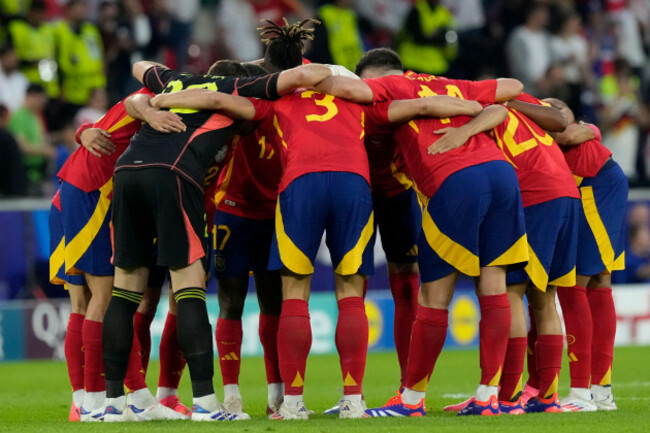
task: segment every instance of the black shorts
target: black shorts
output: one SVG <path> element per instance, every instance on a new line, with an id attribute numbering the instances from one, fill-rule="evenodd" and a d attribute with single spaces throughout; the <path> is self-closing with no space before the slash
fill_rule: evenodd
<path id="1" fill-rule="evenodd" d="M 203 191 L 168 169 L 160 168 L 148 168 L 135 170 L 120 170 L 115 173 L 114 180 L 113 215 L 114 245 L 114 265 L 123 268 L 146 266 L 151 262 L 151 248 L 154 238 L 157 238 L 157 262 L 158 266 L 184 267 L 206 256 L 207 240 Z"/>

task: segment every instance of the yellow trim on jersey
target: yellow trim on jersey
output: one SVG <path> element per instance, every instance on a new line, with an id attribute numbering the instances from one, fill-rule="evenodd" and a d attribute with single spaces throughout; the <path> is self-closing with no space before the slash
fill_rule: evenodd
<path id="1" fill-rule="evenodd" d="M 277 115 L 274 115 L 273 120 L 273 125 L 277 132 L 277 133 L 281 140 L 282 145 L 286 148 L 288 147 L 287 144 L 284 139 L 284 134 L 281 128 L 280 129 L 279 121 Z"/>
<path id="2" fill-rule="evenodd" d="M 276 213 L 275 224 L 276 234 L 281 261 L 288 269 L 297 274 L 302 275 L 309 275 L 313 273 L 314 269 L 313 265 L 309 259 L 294 243 L 285 231 L 279 198 L 276 205 Z"/>
<path id="3" fill-rule="evenodd" d="M 480 275 L 480 264 L 479 257 L 441 232 L 433 220 L 427 209 L 428 201 L 424 203 L 423 212 L 422 228 L 429 245 L 440 257 L 461 272 L 469 276 L 475 277 Z"/>
<path id="4" fill-rule="evenodd" d="M 133 122 L 135 119 L 128 115 L 127 115 L 121 119 L 108 129 L 107 132 L 111 133 L 112 132 L 125 126 Z"/>
<path id="5" fill-rule="evenodd" d="M 625 268 L 625 251 L 623 251 L 615 260 L 613 265 L 612 266 L 612 270 L 624 270 Z"/>
<path id="6" fill-rule="evenodd" d="M 549 285 L 554 286 L 567 287 L 571 287 L 575 286 L 576 282 L 576 267 L 574 266 L 572 270 L 566 274 L 556 279 L 549 282 Z"/>
<path id="7" fill-rule="evenodd" d="M 65 237 L 62 237 L 61 240 L 54 251 L 50 256 L 50 282 L 53 284 L 61 285 L 66 282 L 57 277 L 57 273 L 60 268 L 64 265 L 65 261 Z"/>
<path id="8" fill-rule="evenodd" d="M 374 231 L 374 211 L 371 211 L 369 218 L 361 233 L 356 245 L 345 254 L 336 268 L 335 273 L 342 275 L 351 275 L 356 273 L 362 264 L 363 254 Z"/>
<path id="9" fill-rule="evenodd" d="M 70 242 L 65 244 L 65 274 L 73 274 L 70 272 L 80 272 L 74 269 L 75 265 L 88 249 L 100 230 L 107 216 L 111 202 L 109 196 L 113 189 L 113 179 L 111 178 L 99 189 L 100 195 L 96 208 L 86 224 L 73 238 Z"/>
<path id="10" fill-rule="evenodd" d="M 599 213 L 593 192 L 593 188 L 590 186 L 580 187 L 581 195 L 581 200 L 587 221 L 596 241 L 603 263 L 606 267 L 607 271 L 611 272 L 614 267 L 615 257 L 615 253 L 605 226 Z"/>
<path id="11" fill-rule="evenodd" d="M 525 262 L 528 260 L 530 247 L 527 239 L 527 235 L 524 233 L 518 240 L 503 253 L 489 264 L 487 266 L 503 266 L 512 264 Z"/>
<path id="12" fill-rule="evenodd" d="M 219 186 L 215 195 L 213 199 L 216 208 L 218 207 L 221 201 L 226 194 L 232 174 L 235 157 L 235 153 L 234 152 L 226 168 L 226 173 L 223 180 Z"/>

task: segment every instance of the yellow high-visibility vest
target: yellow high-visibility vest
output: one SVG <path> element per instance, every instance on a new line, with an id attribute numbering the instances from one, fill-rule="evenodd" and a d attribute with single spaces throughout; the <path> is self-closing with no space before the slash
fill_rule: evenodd
<path id="1" fill-rule="evenodd" d="M 435 75 L 445 73 L 449 66 L 449 61 L 455 57 L 456 53 L 456 46 L 439 47 L 415 42 L 410 35 L 405 35 L 399 45 L 398 49 L 404 68 Z M 450 11 L 441 5 L 437 5 L 433 10 L 426 0 L 418 0 L 415 5 L 417 10 L 422 31 L 425 35 L 431 35 L 438 29 L 442 27 L 454 27 L 454 18 Z"/>
<path id="2" fill-rule="evenodd" d="M 106 77 L 104 72 L 103 47 L 100 33 L 96 26 L 88 22 L 82 24 L 79 33 L 74 32 L 70 26 L 65 21 L 61 21 L 55 25 L 55 32 L 57 44 L 57 59 L 62 78 L 62 92 L 65 100 L 72 103 L 82 105 L 86 103 L 90 97 L 91 91 L 96 88 L 102 88 L 106 86 Z"/>
<path id="3" fill-rule="evenodd" d="M 340 8 L 330 4 L 322 6 L 319 10 L 319 14 L 324 26 L 326 27 L 328 38 L 328 47 L 334 63 L 340 65 L 344 66 L 350 70 L 354 70 L 357 63 L 364 51 L 363 46 L 358 27 L 356 16 L 353 10 L 345 8 Z"/>
<path id="4" fill-rule="evenodd" d="M 53 27 L 49 24 L 43 24 L 38 27 L 34 27 L 22 19 L 11 21 L 8 28 L 11 39 L 13 43 L 15 52 L 18 58 L 23 62 L 30 62 L 21 67 L 21 71 L 31 83 L 40 84 L 44 87 L 50 97 L 57 97 L 59 94 L 59 87 L 57 71 L 55 60 L 55 43 L 53 33 Z"/>

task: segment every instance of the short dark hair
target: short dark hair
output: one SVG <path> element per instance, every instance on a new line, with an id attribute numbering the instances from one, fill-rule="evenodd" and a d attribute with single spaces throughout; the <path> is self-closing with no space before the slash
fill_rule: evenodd
<path id="1" fill-rule="evenodd" d="M 360 76 L 365 69 L 370 67 L 377 68 L 384 68 L 387 70 L 392 69 L 403 70 L 402 62 L 398 54 L 390 48 L 375 48 L 365 53 L 358 62 L 354 71 L 356 75 Z"/>
<path id="2" fill-rule="evenodd" d="M 233 60 L 219 60 L 210 67 L 208 71 L 208 75 L 225 76 L 248 76 L 248 73 L 241 63 L 237 61 Z"/>
<path id="3" fill-rule="evenodd" d="M 27 88 L 26 93 L 27 95 L 38 94 L 47 94 L 46 90 L 42 85 L 34 83 L 31 83 Z"/>
<path id="4" fill-rule="evenodd" d="M 267 45 L 264 56 L 264 64 L 267 70 L 271 72 L 276 72 L 296 67 L 301 65 L 305 48 L 303 40 L 313 40 L 314 36 L 314 28 L 303 28 L 307 24 L 320 24 L 320 21 L 313 19 L 308 19 L 289 25 L 285 17 L 285 26 L 279 26 L 270 20 L 266 20 L 269 26 L 259 28 L 261 40 Z"/>
<path id="5" fill-rule="evenodd" d="M 268 73 L 264 68 L 256 64 L 250 63 L 242 63 L 243 68 L 247 71 L 248 75 L 252 77 L 267 75 Z"/>

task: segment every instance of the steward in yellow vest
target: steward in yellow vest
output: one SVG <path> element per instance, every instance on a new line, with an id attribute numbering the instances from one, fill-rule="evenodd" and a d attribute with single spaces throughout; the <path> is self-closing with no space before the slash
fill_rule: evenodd
<path id="1" fill-rule="evenodd" d="M 319 10 L 319 18 L 323 24 L 316 29 L 314 45 L 314 52 L 317 58 L 310 58 L 310 60 L 340 65 L 344 66 L 350 70 L 354 70 L 356 64 L 364 52 L 363 44 L 360 33 L 358 16 L 352 8 L 350 0 L 336 0 L 329 4 L 322 5 Z"/>
<path id="2" fill-rule="evenodd" d="M 417 72 L 438 75 L 443 74 L 448 70 L 450 62 L 457 56 L 457 37 L 453 29 L 455 25 L 454 18 L 450 11 L 440 4 L 440 0 L 418 0 L 408 15 L 399 40 L 398 51 L 403 63 L 404 68 L 413 70 Z"/>
<path id="3" fill-rule="evenodd" d="M 52 25 L 46 22 L 46 9 L 44 3 L 35 1 L 25 19 L 15 19 L 8 24 L 8 35 L 14 47 L 15 52 L 21 63 L 21 71 L 32 84 L 39 84 L 45 88 L 49 97 L 57 97 L 59 93 L 59 86 L 56 61 L 55 60 L 55 44 Z"/>
<path id="4" fill-rule="evenodd" d="M 54 29 L 57 52 L 57 60 L 62 78 L 62 95 L 65 101 L 78 105 L 83 105 L 89 100 L 92 90 L 96 88 L 104 88 L 106 84 L 106 78 L 104 70 L 104 51 L 101 36 L 97 27 L 92 23 L 85 21 L 85 2 L 78 0 L 71 0 L 66 7 L 66 18 L 55 24 Z"/>

